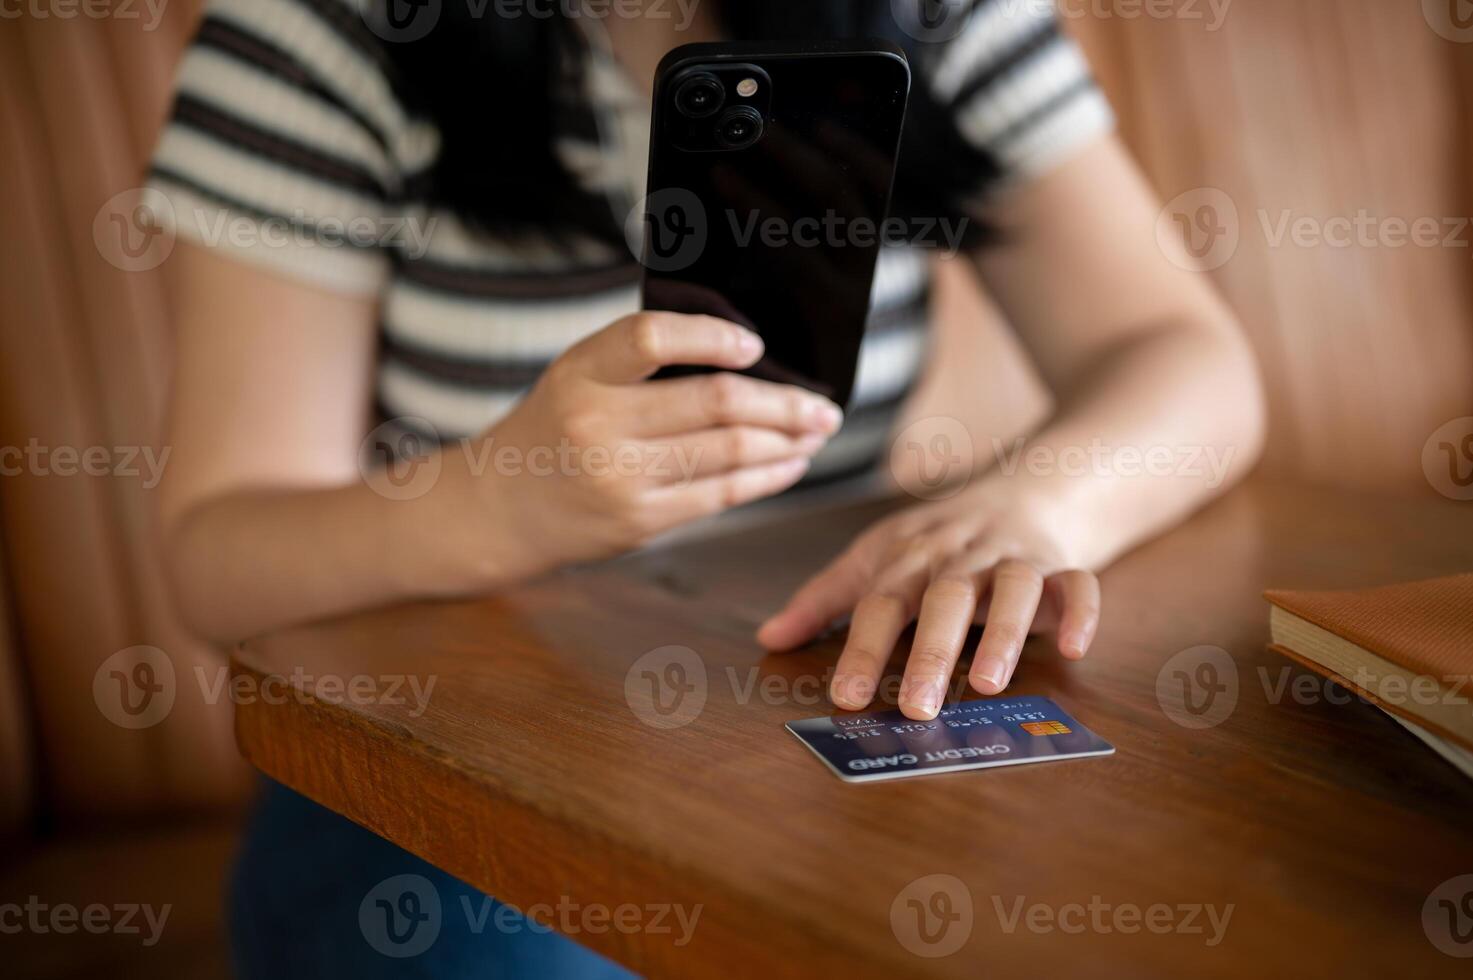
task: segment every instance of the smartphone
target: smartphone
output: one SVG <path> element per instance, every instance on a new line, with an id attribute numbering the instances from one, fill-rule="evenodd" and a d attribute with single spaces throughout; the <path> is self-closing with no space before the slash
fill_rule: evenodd
<path id="1" fill-rule="evenodd" d="M 852 391 L 891 191 L 912 76 L 902 49 L 886 41 L 834 41 L 789 45 L 753 43 L 696 43 L 672 50 L 660 64 L 655 82 L 647 198 L 634 217 L 642 221 L 643 303 L 646 309 L 720 316 L 753 329 L 765 340 L 766 353 L 748 375 L 803 386 L 846 406 Z"/>

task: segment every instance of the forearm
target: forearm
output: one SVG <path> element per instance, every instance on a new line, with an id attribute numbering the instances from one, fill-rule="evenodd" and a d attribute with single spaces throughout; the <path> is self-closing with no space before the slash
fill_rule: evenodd
<path id="1" fill-rule="evenodd" d="M 487 508 L 476 498 L 464 452 L 445 452 L 436 458 L 441 470 L 431 489 L 412 499 L 393 499 L 365 480 L 323 489 L 240 490 L 204 499 L 182 510 L 164 526 L 165 558 L 178 605 L 190 625 L 203 636 L 225 644 L 287 625 L 409 599 L 456 595 L 494 587 L 526 574 L 532 566 L 515 558 L 515 543 L 498 534 Z"/>
<path id="2" fill-rule="evenodd" d="M 1011 490 L 1044 503 L 1055 520 L 1067 522 L 1074 552 L 1068 558 L 1078 568 L 1099 569 L 1124 552 L 1170 526 L 1242 478 L 1252 468 L 1262 449 L 1264 422 L 1262 396 L 1252 355 L 1235 330 L 1179 325 L 1141 333 L 1099 359 L 1061 395 L 1055 416 L 1030 438 L 1010 444 L 994 444 L 994 469 L 983 479 L 1004 482 Z"/>
<path id="3" fill-rule="evenodd" d="M 647 312 L 623 318 L 576 344 L 556 360 L 510 412 L 476 440 L 364 476 L 356 466 L 354 412 L 327 404 L 315 428 L 295 424 L 304 412 L 289 412 L 261 388 L 246 388 L 256 401 L 212 399 L 201 385 L 179 398 L 172 433 L 179 449 L 158 501 L 165 556 L 182 611 L 201 634 L 226 642 L 287 625 L 411 598 L 457 595 L 499 588 L 559 566 L 613 557 L 686 523 L 780 492 L 795 484 L 841 419 L 838 407 L 809 391 L 738 376 L 764 355 L 760 338 L 735 324 L 709 317 Z M 696 364 L 721 369 L 701 376 L 648 382 L 661 368 Z M 265 446 L 255 430 L 265 415 L 294 437 Z M 288 390 L 316 397 L 319 389 L 302 377 Z"/>
<path id="4" fill-rule="evenodd" d="M 1180 244 L 1161 232 L 1161 207 L 1156 195 L 1118 138 L 1101 140 L 1038 180 L 995 203 L 995 221 L 1014 232 L 1007 243 L 976 253 L 983 282 L 1021 338 L 1055 400 L 1055 413 L 1030 439 L 1020 459 L 1001 461 L 989 478 L 1010 483 L 1050 508 L 1051 517 L 1067 530 L 1074 563 L 1093 570 L 1183 517 L 1251 470 L 1263 442 L 1264 412 L 1255 361 L 1238 320 Z"/>

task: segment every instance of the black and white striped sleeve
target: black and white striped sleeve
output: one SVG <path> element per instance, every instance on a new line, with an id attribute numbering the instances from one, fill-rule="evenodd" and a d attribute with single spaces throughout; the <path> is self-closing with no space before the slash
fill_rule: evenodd
<path id="1" fill-rule="evenodd" d="M 155 151 L 149 183 L 168 202 L 163 217 L 180 236 L 310 283 L 358 295 L 380 290 L 389 271 L 384 239 L 406 218 L 395 213 L 403 176 L 421 167 L 434 151 L 434 130 L 410 120 L 396 95 L 377 43 L 359 15 L 355 0 L 209 0 L 199 31 L 180 64 L 172 114 Z"/>
<path id="2" fill-rule="evenodd" d="M 963 28 L 925 63 L 925 79 L 941 103 L 950 107 L 963 138 L 991 155 L 1003 169 L 1005 182 L 1021 182 L 1042 174 L 1114 128 L 1114 116 L 1076 43 L 1062 31 L 1054 0 L 977 0 Z"/>

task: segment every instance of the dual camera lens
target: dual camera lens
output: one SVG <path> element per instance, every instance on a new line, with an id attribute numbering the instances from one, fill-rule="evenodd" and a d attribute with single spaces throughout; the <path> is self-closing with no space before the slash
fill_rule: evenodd
<path id="1" fill-rule="evenodd" d="M 724 103 L 726 95 L 724 86 L 716 76 L 706 73 L 691 75 L 679 85 L 675 98 L 677 108 L 685 115 L 692 118 L 705 118 L 717 113 Z"/>
<path id="2" fill-rule="evenodd" d="M 731 109 L 721 120 L 717 129 L 717 138 L 722 144 L 731 149 L 737 149 L 751 145 L 760 137 L 762 130 L 762 120 L 757 111 L 749 107 L 742 106 Z"/>
<path id="3" fill-rule="evenodd" d="M 715 74 L 698 72 L 681 81 L 676 90 L 674 99 L 677 110 L 690 119 L 708 119 L 720 112 L 727 101 L 726 87 Z M 742 149 L 755 143 L 762 135 L 763 121 L 761 114 L 749 105 L 731 107 L 717 120 L 714 135 L 717 142 L 726 149 Z"/>

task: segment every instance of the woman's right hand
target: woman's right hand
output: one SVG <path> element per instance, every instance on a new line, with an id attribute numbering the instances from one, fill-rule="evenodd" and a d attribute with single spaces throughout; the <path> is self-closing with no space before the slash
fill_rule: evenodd
<path id="1" fill-rule="evenodd" d="M 645 311 L 619 320 L 564 352 L 515 409 L 471 448 L 490 462 L 475 491 L 501 555 L 495 565 L 527 575 L 575 562 L 612 557 L 686 523 L 786 490 L 804 476 L 811 458 L 839 427 L 843 416 L 835 404 L 802 388 L 757 380 L 730 372 L 752 367 L 763 355 L 762 340 L 748 329 L 714 317 Z M 649 381 L 659 369 L 679 364 L 725 369 L 715 373 Z"/>

